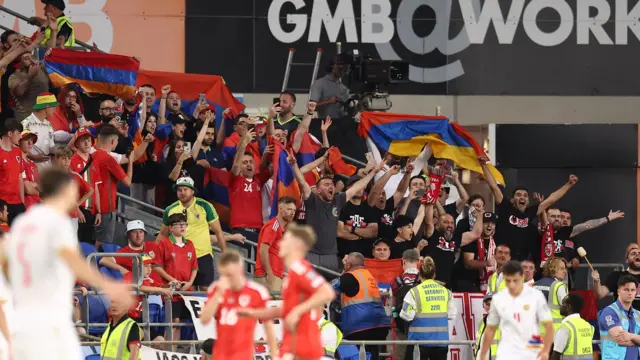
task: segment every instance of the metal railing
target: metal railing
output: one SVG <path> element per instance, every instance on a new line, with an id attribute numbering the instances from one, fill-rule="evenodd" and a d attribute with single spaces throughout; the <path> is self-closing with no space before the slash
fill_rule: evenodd
<path id="1" fill-rule="evenodd" d="M 164 210 L 155 206 L 146 203 L 139 200 L 117 192 L 117 196 L 121 201 L 118 202 L 118 208 L 117 217 L 127 221 L 136 220 L 128 217 L 125 213 L 125 202 L 130 202 L 152 211 L 163 213 Z M 244 258 L 245 261 L 251 264 L 255 265 L 256 263 L 254 259 L 257 252 L 257 243 L 249 240 L 244 240 L 245 244 L 251 245 L 250 259 Z M 317 270 L 331 276 L 337 277 L 341 275 L 341 274 L 330 269 L 312 264 Z M 153 230 L 160 231 L 160 228 L 157 227 L 150 224 L 145 224 L 146 227 Z M 217 252 L 223 251 L 217 246 L 212 246 L 213 250 Z"/>
<path id="2" fill-rule="evenodd" d="M 29 22 L 29 17 L 26 16 L 12 10 L 4 6 L 0 5 L 0 11 L 2 11 L 17 18 L 26 22 Z M 76 39 L 75 41 L 77 45 L 81 47 L 90 51 L 96 51 L 101 53 L 105 53 L 105 52 L 99 49 L 97 49 L 86 43 L 82 41 Z M 13 30 L 2 26 L 1 28 L 6 31 L 7 30 Z"/>

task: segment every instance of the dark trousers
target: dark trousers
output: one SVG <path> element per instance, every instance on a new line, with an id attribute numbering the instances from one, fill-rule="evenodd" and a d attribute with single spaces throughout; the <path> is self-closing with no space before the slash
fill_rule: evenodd
<path id="1" fill-rule="evenodd" d="M 371 340 L 372 341 L 382 341 L 386 340 L 390 328 L 374 328 L 355 332 L 345 337 L 346 340 L 357 341 Z M 366 345 L 365 350 L 371 354 L 371 360 L 378 360 L 380 357 L 380 346 L 376 345 Z"/>
<path id="2" fill-rule="evenodd" d="M 419 360 L 447 360 L 448 351 L 448 347 L 432 347 L 420 346 L 420 355 Z M 414 349 L 414 345 L 409 345 L 407 348 L 404 360 L 414 360 L 413 355 Z"/>
<path id="3" fill-rule="evenodd" d="M 80 208 L 85 218 L 86 222 L 82 223 L 78 222 L 78 230 L 77 235 L 79 241 L 95 245 L 96 241 L 95 234 L 95 225 L 94 227 L 95 220 L 95 216 L 88 210 L 84 208 Z"/>
<path id="4" fill-rule="evenodd" d="M 7 204 L 8 216 L 8 222 L 9 226 L 11 226 L 16 217 L 25 212 L 26 208 L 24 204 L 23 203 L 19 203 L 17 204 Z"/>
<path id="5" fill-rule="evenodd" d="M 251 260 L 255 261 L 257 257 L 257 253 L 259 249 L 247 243 L 243 243 L 232 241 L 228 244 L 237 250 L 239 250 L 244 257 Z M 241 234 L 248 240 L 252 242 L 257 243 L 260 229 L 245 228 L 233 228 L 230 232 L 234 234 L 238 233 Z M 251 268 L 255 265 L 246 262 L 247 272 L 251 272 Z"/>

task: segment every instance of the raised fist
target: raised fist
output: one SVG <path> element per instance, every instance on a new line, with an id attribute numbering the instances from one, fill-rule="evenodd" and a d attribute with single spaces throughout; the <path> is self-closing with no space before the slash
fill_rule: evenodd
<path id="1" fill-rule="evenodd" d="M 571 185 L 575 185 L 578 181 L 579 180 L 577 176 L 572 174 L 569 177 L 569 182 Z"/>

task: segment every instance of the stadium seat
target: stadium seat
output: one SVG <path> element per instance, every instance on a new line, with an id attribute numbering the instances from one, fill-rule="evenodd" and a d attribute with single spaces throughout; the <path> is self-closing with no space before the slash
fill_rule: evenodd
<path id="1" fill-rule="evenodd" d="M 106 296 L 100 295 L 88 295 L 89 317 L 89 323 L 108 323 L 108 312 L 109 304 L 108 300 Z M 90 335 L 99 336 L 104 332 L 106 328 L 102 327 L 91 327 L 90 325 L 88 332 Z"/>
<path id="2" fill-rule="evenodd" d="M 119 271 L 115 270 L 102 266 L 101 268 L 100 266 L 100 272 L 106 276 L 112 279 L 118 280 L 122 280 L 123 278 L 122 274 Z"/>
<path id="3" fill-rule="evenodd" d="M 102 252 L 109 253 L 115 253 L 121 248 L 119 245 L 113 244 L 104 243 L 101 245 L 102 251 Z"/>
<path id="4" fill-rule="evenodd" d="M 359 358 L 359 348 L 355 345 L 340 345 L 337 350 L 337 354 L 338 354 L 340 359 L 343 360 L 358 360 Z M 366 353 L 366 359 L 368 360 L 372 357 L 370 353 Z"/>
<path id="5" fill-rule="evenodd" d="M 80 242 L 80 247 L 83 254 L 86 258 L 89 254 L 94 253 L 98 252 L 97 251 L 96 247 L 93 245 L 88 243 L 82 242 Z"/>
<path id="6" fill-rule="evenodd" d="M 85 360 L 100 360 L 100 354 L 92 354 L 87 356 L 86 355 Z"/>

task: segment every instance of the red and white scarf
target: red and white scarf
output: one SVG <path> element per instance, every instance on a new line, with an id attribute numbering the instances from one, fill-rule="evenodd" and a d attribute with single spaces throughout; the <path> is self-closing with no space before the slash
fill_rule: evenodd
<path id="1" fill-rule="evenodd" d="M 554 248 L 555 245 L 554 240 L 554 229 L 552 225 L 548 224 L 545 228 L 542 236 L 541 247 L 541 262 L 540 266 L 542 267 L 546 261 L 553 256 L 555 251 Z"/>
<path id="2" fill-rule="evenodd" d="M 478 252 L 478 259 L 483 260 L 488 260 L 495 257 L 495 253 L 496 247 L 495 242 L 493 236 L 490 236 L 488 248 L 485 249 L 484 238 L 480 238 L 477 240 Z M 495 267 L 487 267 L 479 270 L 480 284 L 480 288 L 483 293 L 487 291 L 489 279 L 495 271 Z"/>

